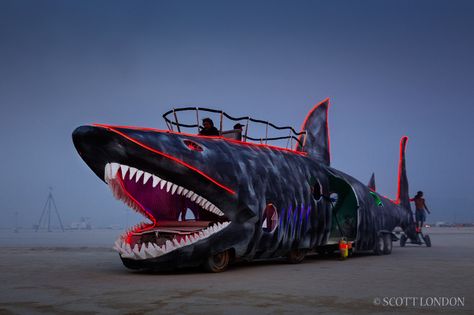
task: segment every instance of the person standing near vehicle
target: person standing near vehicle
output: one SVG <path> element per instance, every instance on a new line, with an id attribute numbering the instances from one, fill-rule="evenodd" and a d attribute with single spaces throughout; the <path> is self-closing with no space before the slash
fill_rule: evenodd
<path id="1" fill-rule="evenodd" d="M 426 216 L 425 209 L 430 215 L 430 212 L 423 197 L 423 193 L 422 191 L 418 191 L 415 197 L 411 199 L 410 200 L 410 201 L 414 201 L 415 205 L 415 218 L 416 222 L 417 230 L 422 228 L 423 224 L 426 220 Z"/>

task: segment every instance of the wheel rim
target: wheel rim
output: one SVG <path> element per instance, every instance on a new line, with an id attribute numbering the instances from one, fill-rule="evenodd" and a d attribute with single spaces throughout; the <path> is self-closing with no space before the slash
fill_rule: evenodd
<path id="1" fill-rule="evenodd" d="M 222 269 L 226 267 L 228 263 L 228 253 L 227 251 L 225 252 L 219 253 L 213 256 L 212 259 L 212 263 L 215 269 Z"/>

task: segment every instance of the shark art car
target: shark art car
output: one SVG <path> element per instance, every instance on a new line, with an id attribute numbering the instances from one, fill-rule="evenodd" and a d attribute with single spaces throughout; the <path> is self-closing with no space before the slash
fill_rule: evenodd
<path id="1" fill-rule="evenodd" d="M 199 108 L 183 108 L 170 111 L 163 115 L 169 130 L 97 124 L 78 127 L 73 133 L 73 141 L 78 153 L 95 174 L 109 186 L 114 196 L 145 217 L 146 221 L 126 231 L 115 243 L 114 247 L 126 267 L 133 269 L 164 270 L 201 265 L 213 272 L 224 271 L 232 260 L 248 260 L 286 257 L 292 264 L 302 261 L 307 253 L 324 249 L 337 244 L 343 238 L 353 243 L 353 249 L 359 251 L 372 251 L 377 254 L 390 254 L 392 249 L 393 229 L 399 225 L 409 239 L 416 239 L 415 224 L 411 213 L 405 164 L 405 149 L 407 137 L 401 138 L 397 199 L 391 200 L 376 193 L 373 178 L 369 186 L 330 166 L 329 135 L 327 118 L 329 103 L 327 98 L 309 112 L 299 133 L 290 127 L 280 127 L 268 122 L 247 117 L 233 117 L 222 111 Z M 199 128 L 199 116 L 203 111 L 220 116 L 219 136 L 204 136 L 181 132 L 186 128 Z M 178 113 L 195 111 L 196 123 L 186 124 L 179 121 Z M 224 119 L 234 123 L 242 120 L 245 124 L 244 130 L 223 130 Z M 257 124 L 264 125 L 265 137 L 251 137 L 248 129 Z M 269 129 L 284 132 L 288 136 L 268 137 Z M 273 140 L 287 140 L 287 147 L 269 145 Z"/>

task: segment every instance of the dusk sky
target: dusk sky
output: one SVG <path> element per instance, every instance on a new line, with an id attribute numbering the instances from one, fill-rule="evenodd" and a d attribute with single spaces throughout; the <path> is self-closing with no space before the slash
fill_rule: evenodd
<path id="1" fill-rule="evenodd" d="M 331 99 L 329 117 L 332 165 L 365 183 L 375 171 L 378 191 L 385 196 L 395 197 L 399 143 L 401 135 L 408 135 L 407 165 L 411 196 L 423 189 L 432 214 L 427 221 L 474 221 L 474 184 L 472 164 L 474 144 L 474 1 L 125 1 L 0 1 L 0 98 L 1 142 L 0 227 L 12 227 L 16 211 L 21 225 L 28 227 L 37 222 L 51 185 L 65 225 L 88 216 L 96 226 L 125 223 L 126 206 L 115 200 L 106 185 L 98 179 L 80 158 L 72 144 L 71 133 L 78 126 L 93 123 L 104 123 L 166 128 L 161 115 L 172 107 L 195 106 L 219 108 L 235 116 L 247 115 L 299 129 L 306 114 L 314 105 L 327 97 Z"/>

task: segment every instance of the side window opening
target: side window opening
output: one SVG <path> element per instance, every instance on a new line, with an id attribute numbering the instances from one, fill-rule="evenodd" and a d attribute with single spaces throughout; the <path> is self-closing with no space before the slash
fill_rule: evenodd
<path id="1" fill-rule="evenodd" d="M 271 203 L 268 203 L 264 211 L 262 221 L 263 219 L 262 227 L 263 231 L 268 232 L 270 233 L 274 231 L 278 225 L 279 221 L 279 219 L 276 207 Z"/>

